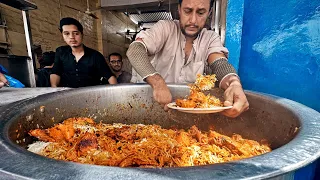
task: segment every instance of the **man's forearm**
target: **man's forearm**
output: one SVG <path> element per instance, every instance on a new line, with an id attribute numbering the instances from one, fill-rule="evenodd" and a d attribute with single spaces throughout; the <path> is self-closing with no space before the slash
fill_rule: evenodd
<path id="1" fill-rule="evenodd" d="M 5 77 L 1 72 L 0 75 L 0 81 L 4 83 L 7 83 L 7 79 Z"/>
<path id="2" fill-rule="evenodd" d="M 159 74 L 155 74 L 155 75 L 150 76 L 146 78 L 146 81 L 153 89 L 160 88 L 163 86 L 166 86 L 166 84 L 164 80 Z"/>
<path id="3" fill-rule="evenodd" d="M 159 102 L 162 105 L 164 105 L 164 109 L 168 111 L 168 107 L 166 106 L 165 105 L 171 102 L 172 102 L 172 96 L 170 91 L 164 80 L 159 74 L 154 74 L 156 75 L 149 76 L 146 78 L 146 82 L 153 88 L 153 94 L 155 101 Z"/>
<path id="4" fill-rule="evenodd" d="M 58 87 L 58 86 L 60 83 L 60 76 L 55 74 L 51 74 L 50 77 L 51 88 L 52 87 Z"/>
<path id="5" fill-rule="evenodd" d="M 132 43 L 131 44 L 127 52 L 127 57 L 128 57 L 131 64 L 138 74 L 145 80 L 150 76 L 152 76 L 156 74 L 157 73 L 155 69 L 149 60 L 147 50 L 144 46 L 142 41 L 136 41 Z"/>
<path id="6" fill-rule="evenodd" d="M 7 84 L 8 84 L 7 80 L 3 74 L 1 72 L 0 74 L 0 88 L 6 85 Z"/>
<path id="7" fill-rule="evenodd" d="M 235 75 L 231 74 L 223 78 L 220 84 L 220 88 L 224 89 L 225 91 L 230 85 L 235 84 L 240 85 L 241 87 L 241 83 L 239 77 Z"/>
<path id="8" fill-rule="evenodd" d="M 216 74 L 216 77 L 219 83 L 219 87 L 223 89 L 225 89 L 226 85 L 228 88 L 229 84 L 228 82 L 232 80 L 232 81 L 236 80 L 240 82 L 239 78 L 233 66 L 229 63 L 227 58 L 222 54 L 221 54 L 214 53 L 210 55 L 208 60 L 209 66 L 213 73 Z"/>

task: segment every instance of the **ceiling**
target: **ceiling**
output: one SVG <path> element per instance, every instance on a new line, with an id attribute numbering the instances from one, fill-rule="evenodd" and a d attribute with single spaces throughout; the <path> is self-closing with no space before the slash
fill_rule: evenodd
<path id="1" fill-rule="evenodd" d="M 125 13 L 128 17 L 142 29 L 149 28 L 159 20 L 167 20 L 178 19 L 178 8 L 179 0 L 100 0 L 102 9 L 109 10 L 117 11 Z M 205 27 L 213 30 L 221 36 L 221 40 L 224 45 L 225 40 L 226 22 L 226 14 L 227 4 L 228 0 L 215 0 L 213 5 L 212 12 L 207 20 Z M 131 35 L 130 31 L 127 30 L 127 35 Z M 133 32 L 134 34 L 137 32 Z"/>
<path id="2" fill-rule="evenodd" d="M 178 11 L 177 13 L 178 0 L 101 0 L 101 8 L 108 10 L 112 10 L 120 12 L 124 12 L 134 23 L 138 24 L 141 29 L 149 28 L 155 23 L 160 20 L 167 20 L 178 19 Z"/>

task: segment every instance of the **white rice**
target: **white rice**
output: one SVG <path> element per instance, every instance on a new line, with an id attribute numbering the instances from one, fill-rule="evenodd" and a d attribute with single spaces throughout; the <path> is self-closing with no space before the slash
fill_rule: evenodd
<path id="1" fill-rule="evenodd" d="M 52 143 L 50 142 L 37 141 L 33 143 L 28 145 L 28 149 L 27 150 L 37 154 L 41 154 L 42 151 L 50 144 Z"/>

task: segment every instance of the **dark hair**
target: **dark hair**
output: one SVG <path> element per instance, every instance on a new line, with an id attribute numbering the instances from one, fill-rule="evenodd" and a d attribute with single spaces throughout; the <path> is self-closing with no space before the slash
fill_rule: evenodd
<path id="1" fill-rule="evenodd" d="M 40 59 L 39 60 L 40 68 L 42 68 L 46 66 L 50 66 L 54 63 L 55 57 L 55 52 L 51 51 L 47 52 L 45 52 L 42 54 L 42 58 Z"/>
<path id="2" fill-rule="evenodd" d="M 210 10 L 212 8 L 214 1 L 215 0 L 210 0 Z M 179 1 L 180 6 L 183 0 L 179 0 Z"/>
<path id="3" fill-rule="evenodd" d="M 110 57 L 112 56 L 116 56 L 120 57 L 121 61 L 122 60 L 122 56 L 118 53 L 114 52 L 114 53 L 109 54 L 108 59 L 110 62 Z"/>
<path id="4" fill-rule="evenodd" d="M 69 17 L 64 17 L 66 18 L 62 18 L 60 21 L 59 29 L 62 34 L 63 29 L 61 28 L 65 25 L 75 25 L 82 34 L 83 34 L 83 27 L 79 21 L 73 18 Z"/>

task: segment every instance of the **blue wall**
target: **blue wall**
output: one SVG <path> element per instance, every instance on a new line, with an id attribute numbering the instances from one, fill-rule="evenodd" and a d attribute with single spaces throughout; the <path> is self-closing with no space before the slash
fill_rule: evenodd
<path id="1" fill-rule="evenodd" d="M 243 22 L 244 2 L 244 0 L 232 1 L 229 0 L 227 6 L 227 14 L 226 20 L 227 18 L 226 27 L 226 35 L 225 46 L 228 48 L 229 52 L 229 62 L 234 66 L 237 71 L 239 67 L 240 52 L 241 50 L 241 42 L 242 34 Z"/>
<path id="2" fill-rule="evenodd" d="M 244 89 L 252 90 L 272 94 L 294 100 L 310 107 L 320 112 L 320 0 L 288 0 L 284 1 L 274 0 L 263 1 L 259 0 L 244 1 L 244 9 L 242 5 L 243 1 L 232 1 L 232 5 L 228 8 L 227 25 L 227 46 L 231 53 L 231 62 L 238 70 Z M 315 171 L 315 163 L 314 163 L 298 171 L 295 175 L 296 180 L 312 179 Z M 239 24 L 238 17 L 242 15 L 242 9 L 243 13 L 242 36 L 238 36 L 239 28 Z M 235 11 L 235 5 L 239 8 L 238 15 L 234 17 L 230 17 Z M 241 47 L 237 48 L 239 39 L 241 39 Z M 318 160 L 318 169 L 320 169 L 320 160 Z M 240 59 L 236 59 L 240 51 Z M 232 29 L 228 27 L 235 25 Z M 320 178 L 318 173 L 316 178 Z"/>
<path id="3" fill-rule="evenodd" d="M 286 1 L 272 0 L 264 1 L 258 0 L 245 1 L 244 8 L 243 29 L 239 67 L 239 72 L 244 88 L 257 91 L 269 93 L 297 101 L 314 109 L 320 112 L 320 0 L 286 0 Z"/>

